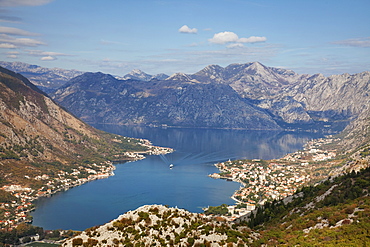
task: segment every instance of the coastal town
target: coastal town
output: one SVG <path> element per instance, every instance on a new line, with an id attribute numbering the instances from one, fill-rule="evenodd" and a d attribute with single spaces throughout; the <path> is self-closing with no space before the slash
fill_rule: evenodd
<path id="1" fill-rule="evenodd" d="M 34 203 L 38 198 L 51 196 L 58 192 L 65 191 L 69 189 L 94 180 L 107 178 L 114 175 L 115 166 L 110 160 L 99 164 L 86 164 L 73 169 L 69 172 L 60 170 L 56 175 L 52 176 L 44 174 L 33 177 L 25 175 L 25 179 L 38 181 L 43 185 L 39 188 L 35 189 L 17 184 L 8 185 L 4 185 L 0 190 L 8 192 L 13 196 L 14 200 L 7 202 L 0 203 L 0 212 L 3 211 L 3 219 L 0 219 L 0 229 L 11 229 L 22 222 L 31 223 L 33 218 L 28 214 L 36 208 Z M 149 149 L 144 152 L 126 152 L 120 155 L 120 157 L 125 157 L 125 161 L 132 161 L 144 159 L 146 155 L 158 155 L 173 152 L 173 149 L 169 148 L 153 146 L 151 142 L 144 139 L 140 139 L 140 145 L 147 147 Z"/>
<path id="2" fill-rule="evenodd" d="M 61 170 L 57 175 L 57 177 L 51 177 L 45 173 L 42 176 L 30 177 L 26 175 L 25 178 L 30 179 L 38 180 L 43 182 L 44 186 L 36 190 L 29 187 L 24 187 L 20 185 L 7 185 L 2 187 L 1 189 L 12 194 L 12 195 L 18 199 L 8 203 L 0 203 L 0 209 L 5 210 L 4 216 L 4 220 L 0 221 L 1 228 L 10 228 L 22 222 L 32 222 L 32 218 L 29 214 L 29 212 L 35 209 L 34 201 L 41 197 L 45 197 L 50 196 L 58 192 L 67 190 L 73 187 L 98 179 L 102 179 L 114 175 L 115 166 L 110 162 L 106 162 L 101 164 L 92 164 L 90 168 L 84 167 L 79 167 L 79 169 L 73 169 L 73 172 L 69 173 Z M 87 173 L 87 177 L 83 176 Z"/>
<path id="3" fill-rule="evenodd" d="M 306 185 L 312 185 L 330 176 L 335 176 L 340 174 L 339 170 L 335 169 L 341 161 L 336 159 L 336 151 L 321 149 L 323 145 L 336 141 L 330 138 L 325 138 L 311 141 L 306 144 L 303 150 L 288 154 L 279 159 L 269 160 L 251 159 L 253 160 L 230 160 L 225 162 L 214 164 L 221 172 L 208 175 L 216 179 L 225 179 L 234 181 L 240 183 L 241 187 L 231 196 L 237 203 L 228 207 L 228 216 L 224 216 L 229 220 L 233 220 L 254 210 L 258 205 L 262 205 L 267 202 L 284 198 L 296 192 L 296 190 Z M 34 203 L 38 198 L 51 196 L 58 192 L 67 190 L 73 187 L 78 186 L 93 180 L 107 178 L 114 174 L 115 167 L 112 162 L 106 162 L 99 164 L 93 164 L 82 166 L 69 172 L 63 171 L 59 171 L 56 177 L 52 177 L 46 174 L 34 177 L 25 176 L 26 179 L 31 179 L 40 181 L 44 185 L 36 190 L 29 187 L 25 187 L 20 185 L 5 185 L 1 189 L 12 194 L 17 199 L 7 203 L 0 203 L 0 210 L 4 211 L 4 219 L 0 221 L 0 228 L 10 229 L 23 222 L 32 222 L 32 218 L 29 214 L 35 207 Z M 156 155 L 174 152 L 171 148 L 156 147 L 146 140 L 141 140 L 142 144 L 150 148 L 145 152 L 127 152 L 123 154 L 128 160 L 137 160 L 144 159 L 146 155 Z"/>
<path id="4" fill-rule="evenodd" d="M 327 144 L 334 142 L 334 138 L 326 138 L 309 141 L 305 146 L 303 150 L 288 154 L 279 159 L 269 160 L 262 160 L 258 159 L 248 160 L 230 160 L 225 162 L 214 164 L 221 172 L 208 175 L 216 179 L 225 179 L 234 181 L 241 184 L 240 189 L 235 192 L 232 197 L 238 205 L 228 206 L 229 214 L 228 219 L 233 220 L 254 210 L 256 206 L 265 204 L 267 202 L 284 198 L 293 194 L 300 188 L 306 185 L 312 185 L 330 176 L 335 176 L 341 173 L 334 168 L 338 166 L 340 160 L 334 159 L 337 155 L 335 150 L 326 150 L 322 147 Z"/>

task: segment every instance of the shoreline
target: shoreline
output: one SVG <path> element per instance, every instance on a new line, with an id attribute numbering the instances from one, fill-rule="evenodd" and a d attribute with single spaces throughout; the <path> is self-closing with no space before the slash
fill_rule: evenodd
<path id="1" fill-rule="evenodd" d="M 19 185 L 14 184 L 10 185 L 5 185 L 1 189 L 12 194 L 13 196 L 17 197 L 20 202 L 14 201 L 7 203 L 0 203 L 0 208 L 6 211 L 4 215 L 6 220 L 0 221 L 0 229 L 11 229 L 16 227 L 22 223 L 32 223 L 33 219 L 30 213 L 36 209 L 35 203 L 38 199 L 52 196 L 59 192 L 63 192 L 86 183 L 101 179 L 104 179 L 115 175 L 113 171 L 117 169 L 115 164 L 145 159 L 147 155 L 157 155 L 170 153 L 174 151 L 172 148 L 153 146 L 149 140 L 141 139 L 142 145 L 148 147 L 148 150 L 144 152 L 126 152 L 119 156 L 123 156 L 127 158 L 112 161 L 108 161 L 98 164 L 88 164 L 89 168 L 84 168 L 82 166 L 79 170 L 75 169 L 70 174 L 61 170 L 57 177 L 50 177 L 45 174 L 33 179 L 45 181 L 42 187 L 37 190 Z M 87 176 L 79 178 L 79 176 L 83 171 Z M 75 179 L 68 178 L 66 177 L 71 177 Z"/>
<path id="2" fill-rule="evenodd" d="M 254 210 L 258 205 L 263 205 L 267 202 L 284 198 L 293 194 L 300 188 L 304 186 L 315 184 L 331 176 L 336 176 L 343 173 L 343 169 L 337 167 L 342 160 L 336 158 L 337 154 L 337 150 L 326 150 L 323 146 L 337 140 L 330 137 L 316 139 L 308 142 L 304 145 L 304 149 L 288 154 L 283 157 L 278 159 L 264 160 L 257 159 L 247 160 L 238 160 L 222 162 L 214 164 L 220 172 L 207 175 L 215 179 L 224 179 L 233 181 L 241 184 L 240 188 L 233 193 L 231 197 L 236 203 L 229 208 L 233 212 L 238 205 L 245 204 L 245 209 L 243 215 L 247 214 Z M 232 212 L 232 216 L 228 219 L 234 219 L 235 216 Z M 238 213 L 238 217 L 243 216 Z"/>

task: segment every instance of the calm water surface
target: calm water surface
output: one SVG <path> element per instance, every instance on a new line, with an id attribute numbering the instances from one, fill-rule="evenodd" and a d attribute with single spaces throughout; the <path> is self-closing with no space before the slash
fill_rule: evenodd
<path id="1" fill-rule="evenodd" d="M 212 179 L 206 175 L 219 171 L 214 167 L 214 163 L 230 159 L 255 158 L 268 159 L 281 157 L 287 153 L 301 149 L 304 143 L 313 138 L 322 137 L 318 134 L 298 133 L 285 133 L 269 131 L 223 130 L 197 129 L 149 128 L 103 125 L 97 126 L 97 128 L 110 132 L 132 137 L 149 139 L 156 145 L 174 148 L 176 152 L 162 156 L 149 156 L 145 159 L 140 161 L 118 164 L 114 176 L 101 180 L 94 181 L 47 198 L 40 199 L 36 204 L 36 209 L 33 213 L 34 225 L 43 227 L 47 229 L 65 229 L 82 230 L 97 225 L 103 224 L 126 212 L 147 204 L 160 204 L 184 208 L 192 212 L 202 212 L 202 208 L 210 205 L 233 204 L 234 202 L 230 197 L 237 188 L 241 187 L 238 183 Z M 174 164 L 174 169 L 169 169 L 170 163 Z"/>

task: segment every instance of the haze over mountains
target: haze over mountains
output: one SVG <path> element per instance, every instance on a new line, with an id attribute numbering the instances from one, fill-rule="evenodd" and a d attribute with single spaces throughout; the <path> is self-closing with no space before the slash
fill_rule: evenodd
<path id="1" fill-rule="evenodd" d="M 0 66 L 20 74 L 27 78 L 29 80 L 35 85 L 42 89 L 43 91 L 50 92 L 54 89 L 59 87 L 63 85 L 72 78 L 85 73 L 80 71 L 74 70 L 69 70 L 58 68 L 45 68 L 35 65 L 19 62 L 8 62 L 0 61 Z"/>
<path id="2" fill-rule="evenodd" d="M 346 74 L 327 77 L 320 74 L 312 75 L 300 75 L 290 70 L 268 67 L 256 62 L 243 64 L 232 64 L 224 68 L 217 65 L 210 65 L 195 74 L 176 73 L 164 79 L 155 78 L 138 70 L 125 77 L 132 79 L 121 80 L 102 73 L 86 73 L 72 79 L 53 94 L 53 98 L 76 115 L 89 123 L 134 124 L 161 126 L 230 128 L 257 129 L 311 129 L 323 128 L 329 131 L 342 129 L 367 108 L 369 101 L 369 88 L 370 72 L 365 72 L 352 75 Z"/>

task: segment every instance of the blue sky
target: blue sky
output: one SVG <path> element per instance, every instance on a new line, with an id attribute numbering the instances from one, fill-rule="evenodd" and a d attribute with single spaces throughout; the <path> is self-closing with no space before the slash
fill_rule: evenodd
<path id="1" fill-rule="evenodd" d="M 177 72 L 194 73 L 211 64 L 226 66 L 232 63 L 244 63 L 258 61 L 268 66 L 286 68 L 296 72 L 309 74 L 322 73 L 326 75 L 347 73 L 351 74 L 370 70 L 370 0 L 250 0 L 101 0 L 0 0 L 0 61 L 19 61 L 51 68 L 55 67 L 88 71 L 99 71 L 116 75 L 123 75 L 134 69 L 140 69 L 150 74 L 165 73 L 170 75 Z"/>

